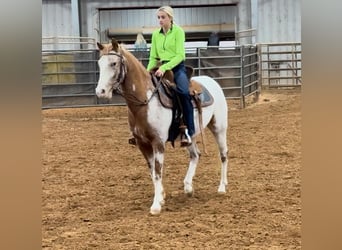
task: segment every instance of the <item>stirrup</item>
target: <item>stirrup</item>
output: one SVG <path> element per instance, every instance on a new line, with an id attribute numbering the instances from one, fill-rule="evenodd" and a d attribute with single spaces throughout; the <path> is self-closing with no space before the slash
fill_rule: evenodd
<path id="1" fill-rule="evenodd" d="M 187 147 L 191 145 L 192 143 L 191 137 L 190 137 L 188 133 L 188 129 L 186 127 L 184 130 L 184 133 L 181 134 L 181 145 L 179 146 L 183 147 Z"/>

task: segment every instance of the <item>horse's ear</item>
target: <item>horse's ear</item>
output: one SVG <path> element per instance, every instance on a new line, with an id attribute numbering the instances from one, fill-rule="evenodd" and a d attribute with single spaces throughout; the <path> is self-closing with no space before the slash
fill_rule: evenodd
<path id="1" fill-rule="evenodd" d="M 112 49 L 117 52 L 118 52 L 119 46 L 119 45 L 118 41 L 114 38 L 112 38 Z"/>
<path id="2" fill-rule="evenodd" d="M 97 47 L 100 49 L 98 50 L 103 50 L 104 46 L 98 42 L 97 43 Z"/>

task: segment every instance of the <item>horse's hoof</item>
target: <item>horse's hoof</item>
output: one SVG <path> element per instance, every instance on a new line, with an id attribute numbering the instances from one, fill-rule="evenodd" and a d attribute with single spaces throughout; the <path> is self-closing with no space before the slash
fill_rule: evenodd
<path id="1" fill-rule="evenodd" d="M 193 197 L 194 193 L 195 192 L 190 192 L 192 193 L 186 193 L 187 197 Z"/>
<path id="2" fill-rule="evenodd" d="M 159 215 L 161 211 L 161 207 L 151 207 L 150 210 L 150 214 L 153 215 Z"/>
<path id="3" fill-rule="evenodd" d="M 184 188 L 184 190 L 185 194 L 189 197 L 193 196 L 194 192 L 194 188 L 193 190 L 192 186 L 188 186 Z"/>
<path id="4" fill-rule="evenodd" d="M 220 185 L 218 189 L 218 193 L 221 194 L 225 194 L 226 193 L 226 189 L 225 185 Z"/>

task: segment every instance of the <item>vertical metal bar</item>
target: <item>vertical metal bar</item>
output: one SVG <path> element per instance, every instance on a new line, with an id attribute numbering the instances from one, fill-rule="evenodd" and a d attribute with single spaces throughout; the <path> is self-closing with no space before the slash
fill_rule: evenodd
<path id="1" fill-rule="evenodd" d="M 297 67 L 298 69 L 297 58 L 298 58 L 297 55 L 297 45 L 293 45 L 295 46 L 295 60 L 294 64 L 296 75 L 296 85 L 298 85 L 298 77 L 297 79 L 298 75 L 298 72 Z"/>
<path id="2" fill-rule="evenodd" d="M 240 48 L 240 88 L 241 86 L 240 95 L 240 106 L 243 108 L 245 108 L 245 101 L 244 84 L 244 45 L 241 45 Z"/>
<path id="3" fill-rule="evenodd" d="M 263 70 L 262 55 L 262 51 L 263 45 L 259 44 L 257 45 L 258 57 L 258 69 L 259 67 L 258 72 L 258 89 L 260 90 L 263 83 L 263 78 L 262 74 Z"/>
<path id="4" fill-rule="evenodd" d="M 269 88 L 271 84 L 270 81 L 271 81 L 270 76 L 270 59 L 269 48 L 269 44 L 265 45 L 267 46 L 267 68 L 268 82 L 268 86 Z"/>
<path id="5" fill-rule="evenodd" d="M 100 104 L 98 103 L 98 99 L 96 95 L 95 91 L 97 79 L 96 75 L 97 77 L 97 50 L 93 50 L 92 52 L 93 58 L 92 56 L 93 61 L 94 73 L 94 99 L 95 99 L 94 101 L 95 105 L 96 105 Z"/>
<path id="6" fill-rule="evenodd" d="M 72 20 L 72 30 L 73 36 L 78 37 L 80 37 L 80 30 L 79 25 L 80 27 L 79 16 L 79 11 L 78 0 L 71 0 L 71 4 Z M 80 41 L 82 40 L 79 40 L 79 43 L 75 43 L 74 46 L 75 46 L 74 49 L 80 49 Z"/>
<path id="7" fill-rule="evenodd" d="M 256 101 L 260 100 L 259 99 L 260 93 L 260 86 L 261 88 L 260 81 L 260 66 L 261 68 L 260 61 L 260 44 L 257 44 L 255 48 L 256 55 L 255 58 L 255 62 L 257 62 L 257 63 L 254 70 L 257 74 L 255 78 L 256 81 L 257 79 L 256 86 Z"/>
<path id="8" fill-rule="evenodd" d="M 234 17 L 234 28 L 235 36 L 234 34 L 235 40 L 235 44 L 238 45 L 239 45 L 239 39 L 238 35 L 239 35 L 237 32 L 237 19 L 236 21 L 237 17 L 235 15 Z"/>
<path id="9" fill-rule="evenodd" d="M 292 74 L 292 85 L 295 85 L 295 79 L 297 78 L 293 77 L 293 74 L 295 76 L 296 76 L 294 67 L 294 57 L 295 53 L 294 52 L 295 48 L 293 47 L 296 45 L 292 44 L 291 49 L 291 64 L 292 70 L 290 71 Z"/>
<path id="10" fill-rule="evenodd" d="M 200 48 L 197 48 L 197 54 L 198 68 L 198 75 L 201 75 L 201 61 Z"/>
<path id="11" fill-rule="evenodd" d="M 60 75 L 59 73 L 60 69 L 58 59 L 58 53 L 55 52 L 55 59 L 56 69 L 57 83 L 60 84 Z"/>

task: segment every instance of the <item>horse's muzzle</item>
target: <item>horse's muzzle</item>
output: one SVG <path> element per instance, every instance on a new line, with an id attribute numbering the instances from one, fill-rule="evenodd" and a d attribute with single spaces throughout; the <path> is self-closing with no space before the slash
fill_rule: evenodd
<path id="1" fill-rule="evenodd" d="M 95 91 L 98 98 L 105 98 L 110 99 L 112 96 L 112 90 L 111 90 L 107 92 L 106 91 L 104 88 L 96 88 L 96 90 Z"/>
<path id="2" fill-rule="evenodd" d="M 105 89 L 101 88 L 96 88 L 95 93 L 96 91 L 96 95 L 100 98 L 104 96 L 105 94 Z"/>

